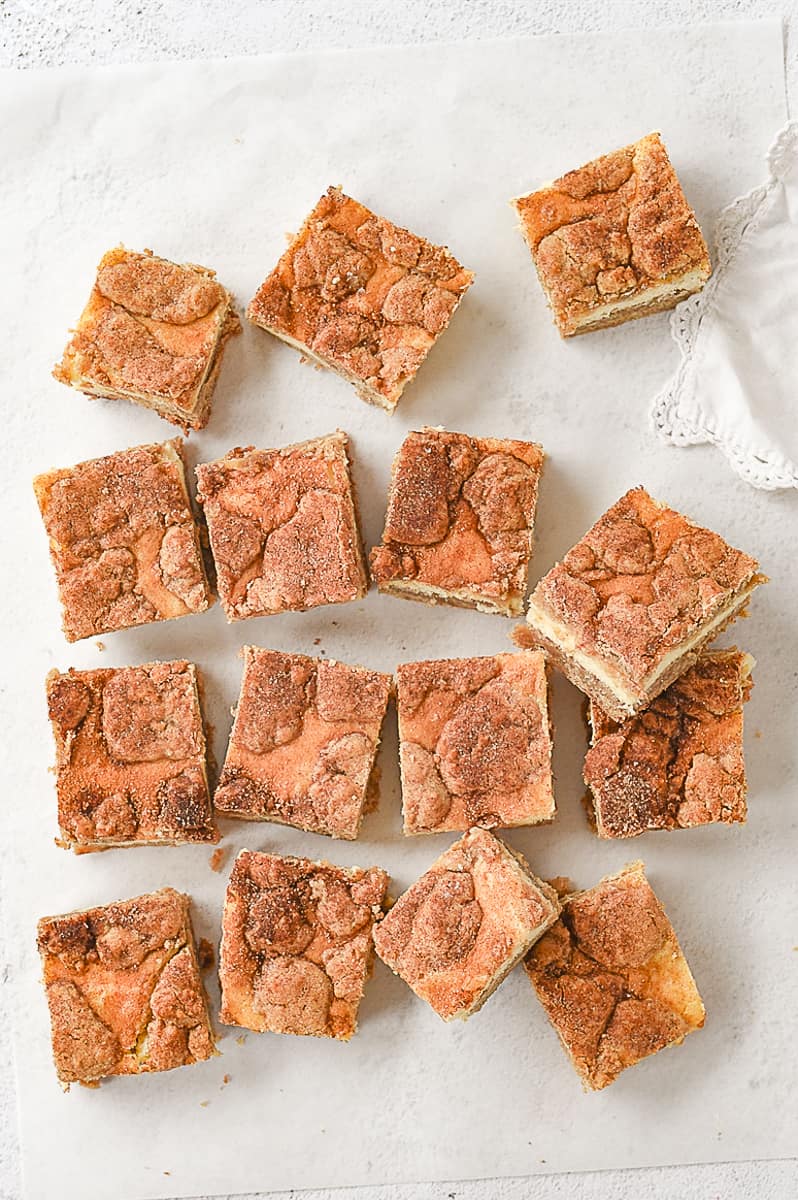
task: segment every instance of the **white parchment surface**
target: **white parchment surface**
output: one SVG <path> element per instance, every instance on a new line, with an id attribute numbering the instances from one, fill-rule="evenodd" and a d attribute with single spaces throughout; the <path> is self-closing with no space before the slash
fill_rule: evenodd
<path id="1" fill-rule="evenodd" d="M 758 181 L 762 152 L 784 119 L 781 31 L 776 21 L 671 31 L 333 54 L 0 76 L 3 421 L 3 857 L 12 969 L 5 997 L 16 1023 L 24 1169 L 28 1197 L 96 1200 L 526 1173 L 786 1155 L 795 1149 L 794 1033 L 796 978 L 793 884 L 796 816 L 796 496 L 752 493 L 711 450 L 666 449 L 649 432 L 645 406 L 676 363 L 666 315 L 562 344 L 554 330 L 506 199 L 605 150 L 660 128 L 705 228 L 725 202 Z M 354 846 L 270 825 L 225 823 L 226 872 L 211 872 L 207 847 L 137 849 L 76 858 L 54 847 L 55 807 L 43 684 L 46 670 L 193 657 L 205 672 L 216 755 L 223 756 L 244 642 L 321 653 L 389 670 L 400 660 L 506 649 L 510 625 L 501 618 L 383 598 L 227 626 L 219 606 L 200 616 L 124 632 L 71 647 L 62 639 L 54 584 L 30 483 L 33 473 L 173 434 L 155 415 L 120 403 L 90 402 L 55 383 L 47 374 L 87 296 L 95 263 L 116 242 L 212 266 L 243 304 L 277 259 L 285 239 L 329 183 L 337 183 L 377 211 L 453 249 L 478 280 L 393 418 L 363 404 L 343 381 L 300 364 L 296 354 L 253 327 L 229 346 L 209 430 L 190 438 L 191 463 L 216 457 L 238 443 L 273 446 L 342 427 L 351 434 L 367 546 L 379 537 L 391 457 L 406 431 L 422 424 L 541 440 L 550 456 L 541 491 L 536 579 L 620 493 L 638 482 L 760 557 L 773 580 L 732 635 L 760 661 L 746 728 L 752 812 L 748 826 L 646 836 L 631 844 L 597 842 L 582 815 L 580 697 L 559 678 L 554 689 L 558 819 L 552 827 L 510 834 L 540 875 L 568 874 L 585 887 L 639 854 L 676 927 L 707 1004 L 708 1025 L 682 1047 L 647 1060 L 604 1093 L 585 1097 L 521 970 L 515 971 L 481 1013 L 464 1025 L 447 1026 L 379 963 L 366 993 L 359 1032 L 350 1044 L 225 1031 L 219 1059 L 185 1070 L 60 1093 L 50 1061 L 47 1018 L 34 946 L 36 917 L 173 885 L 195 896 L 198 933 L 217 941 L 225 878 L 234 850 L 247 845 L 386 867 L 400 892 L 452 838 L 401 839 L 393 716 L 382 749 L 383 802 Z"/>

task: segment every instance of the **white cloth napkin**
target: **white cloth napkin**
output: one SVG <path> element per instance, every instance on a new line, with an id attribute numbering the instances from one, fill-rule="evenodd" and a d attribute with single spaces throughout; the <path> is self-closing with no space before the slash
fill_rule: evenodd
<path id="1" fill-rule="evenodd" d="M 657 430 L 666 441 L 679 446 L 707 441 L 718 445 L 738 473 L 756 488 L 798 488 L 798 123 L 791 122 L 779 133 L 767 156 L 769 179 L 722 210 L 716 230 L 716 268 L 705 289 L 675 309 L 670 327 L 683 356 L 679 370 L 655 399 L 652 416 Z"/>

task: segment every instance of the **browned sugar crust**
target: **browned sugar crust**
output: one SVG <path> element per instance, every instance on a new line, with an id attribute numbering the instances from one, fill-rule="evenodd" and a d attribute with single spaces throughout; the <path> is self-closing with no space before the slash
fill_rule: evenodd
<path id="1" fill-rule="evenodd" d="M 509 439 L 477 438 L 427 427 L 406 437 L 393 463 L 385 528 L 381 545 L 372 550 L 370 560 L 372 577 L 380 590 L 434 603 L 439 600 L 514 616 L 521 612 L 533 542 L 533 533 L 539 480 L 544 456 L 540 445 Z"/>
<path id="2" fill-rule="evenodd" d="M 91 295 L 60 363 L 53 369 L 54 378 L 93 397 L 130 400 L 156 410 L 159 414 L 187 431 L 205 427 L 210 413 L 210 402 L 227 340 L 242 330 L 232 297 L 215 279 L 214 271 L 191 264 L 179 265 L 154 256 L 149 250 L 139 254 L 120 246 L 106 253 L 101 260 Z"/>
<path id="3" fill-rule="evenodd" d="M 381 959 L 445 1020 L 466 1019 L 480 1008 L 514 965 L 556 919 L 560 908 L 555 890 L 533 876 L 524 860 L 488 831 L 474 827 L 439 857 L 425 874 L 402 895 L 373 933 L 376 949 Z"/>
<path id="4" fill-rule="evenodd" d="M 552 784 L 548 691 L 544 654 L 529 651 L 485 657 L 405 663 L 397 669 L 397 691 L 404 828 L 406 835 L 467 829 L 475 825 L 486 827 L 529 825 L 551 820 L 556 812 Z"/>
<path id="5" fill-rule="evenodd" d="M 208 609 L 211 599 L 196 528 L 186 485 L 180 438 L 162 443 L 143 445 L 37 476 L 33 484 L 49 540 L 63 611 L 63 630 L 69 642 L 155 621 L 169 619 Z"/>
<path id="6" fill-rule="evenodd" d="M 364 399 L 391 411 L 453 314 L 474 278 L 442 247 L 435 246 L 369 211 L 333 186 L 322 197 L 248 306 L 248 320 L 305 350 L 313 359 L 346 377 Z"/>
<path id="7" fill-rule="evenodd" d="M 342 868 L 329 863 L 242 850 L 235 861 L 225 900 L 219 974 L 222 990 L 221 1021 L 258 1031 L 332 1037 L 347 1041 L 356 1030 L 358 1009 L 373 963 L 372 928 L 381 915 L 389 878 L 380 868 Z"/>
<path id="8" fill-rule="evenodd" d="M 162 1071 L 208 1059 L 215 1053 L 212 1029 L 198 966 L 189 913 L 189 897 L 168 888 L 137 898 L 66 915 L 42 918 L 38 925 L 38 943 L 51 1022 L 53 1055 L 58 1077 L 67 1091 L 72 1082 L 90 1083 L 107 1076 Z"/>
<path id="9" fill-rule="evenodd" d="M 333 661 L 246 646 L 242 651 L 245 663 L 240 696 L 225 763 L 214 798 L 216 809 L 228 816 L 275 821 L 309 831 L 351 840 L 358 836 L 361 820 L 369 802 L 369 785 L 392 682 L 391 676 Z"/>
<path id="10" fill-rule="evenodd" d="M 595 703 L 589 707 L 593 743 L 584 761 L 584 779 L 591 791 L 597 835 L 604 838 L 633 837 L 647 830 L 688 828 L 713 822 L 744 822 L 746 818 L 746 778 L 743 751 L 743 706 L 752 689 L 750 657 L 733 649 L 706 653 L 643 712 L 619 724 L 611 720 Z"/>
<path id="11" fill-rule="evenodd" d="M 705 1022 L 704 1006 L 671 925 L 644 874 L 642 863 L 637 862 L 602 880 L 595 888 L 565 897 L 560 919 L 533 948 L 524 963 L 530 980 L 587 1090 L 599 1090 L 612 1083 L 623 1070 L 665 1047 L 677 1044 Z"/>
<path id="12" fill-rule="evenodd" d="M 218 594 L 229 621 L 355 600 L 366 594 L 368 582 L 363 561 L 345 433 L 338 431 L 328 436 L 274 450 L 233 449 L 221 460 L 197 466 L 198 499 L 204 508 L 217 575 Z"/>
<path id="13" fill-rule="evenodd" d="M 712 272 L 706 244 L 658 133 L 653 133 L 632 144 L 596 160 L 513 202 L 520 217 L 521 231 L 530 248 L 539 277 L 561 334 L 566 336 L 622 322 L 670 307 L 700 288 Z"/>
<path id="14" fill-rule="evenodd" d="M 48 709 L 55 740 L 60 846 L 82 852 L 117 846 L 217 841 L 206 775 L 206 749 L 195 666 L 183 660 L 116 669 L 51 671 L 47 678 Z"/>
<path id="15" fill-rule="evenodd" d="M 601 678 L 582 667 L 554 641 L 544 637 L 529 625 L 515 627 L 511 636 L 514 643 L 521 649 L 537 648 L 544 652 L 546 659 L 588 697 L 590 703 L 594 702 L 612 719 L 620 723 L 628 717 L 630 712 L 625 701 L 621 702 L 616 695 Z M 722 622 L 708 630 L 694 642 L 690 650 L 678 655 L 672 664 L 657 675 L 655 686 L 649 686 L 639 697 L 639 702 L 635 704 L 635 711 L 640 712 L 695 663 L 708 645 L 738 617 L 747 616 L 748 595 L 744 595 Z"/>
<path id="16" fill-rule="evenodd" d="M 621 720 L 644 707 L 696 660 L 702 641 L 715 637 L 745 606 L 750 589 L 765 581 L 754 558 L 729 546 L 720 536 L 695 524 L 672 509 L 655 501 L 641 486 L 628 491 L 536 586 L 530 599 L 528 618 L 534 642 L 546 648 L 553 662 L 615 719 Z M 618 691 L 575 660 L 574 649 L 590 656 L 618 677 Z M 565 632 L 556 636 L 544 625 L 546 619 L 554 621 Z M 721 613 L 737 600 L 736 607 L 721 621 Z M 624 696 L 622 688 L 636 696 L 634 705 Z M 676 658 L 669 670 L 664 659 L 672 653 Z"/>

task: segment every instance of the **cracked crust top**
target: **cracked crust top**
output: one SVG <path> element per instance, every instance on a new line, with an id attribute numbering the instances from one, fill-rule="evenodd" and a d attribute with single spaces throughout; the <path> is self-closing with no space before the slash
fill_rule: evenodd
<path id="1" fill-rule="evenodd" d="M 599 310 L 686 278 L 691 281 L 685 292 L 697 290 L 712 272 L 706 244 L 658 133 L 652 133 L 635 143 L 597 159 L 514 202 L 541 281 L 562 334 L 573 334 Z"/>
<path id="2" fill-rule="evenodd" d="M 389 878 L 380 868 L 342 868 L 329 863 L 242 850 L 235 861 L 225 900 L 219 973 L 222 990 L 221 1021 L 258 1031 L 332 1037 L 347 1041 L 355 1031 L 359 1004 L 373 964 L 372 928 L 381 915 Z"/>
<path id="3" fill-rule="evenodd" d="M 312 356 L 352 381 L 363 398 L 392 410 L 445 326 L 474 278 L 445 248 L 436 246 L 376 215 L 332 186 L 317 204 L 271 274 L 267 277 L 248 306 L 247 317 L 254 323 L 308 350 Z"/>
<path id="4" fill-rule="evenodd" d="M 146 252 L 137 253 L 120 246 L 106 253 L 101 260 L 90 298 L 61 361 L 52 371 L 56 379 L 90 395 L 129 399 L 158 407 L 161 414 L 188 430 L 204 427 L 208 417 L 207 400 L 214 381 L 208 378 L 227 338 L 241 330 L 230 294 L 215 280 L 213 271 L 191 264 L 179 265 Z"/>
<path id="5" fill-rule="evenodd" d="M 650 829 L 687 828 L 716 821 L 730 823 L 746 821 L 746 779 L 743 752 L 743 704 L 750 696 L 752 658 L 734 649 L 703 653 L 695 665 L 653 701 L 648 709 L 618 725 L 593 703 L 590 709 L 593 743 L 584 763 L 584 779 L 591 791 L 597 832 L 602 837 L 631 837 Z"/>
<path id="6" fill-rule="evenodd" d="M 168 888 L 137 898 L 66 915 L 43 918 L 38 925 L 38 943 L 51 1019 L 53 1055 L 59 1079 L 67 1089 L 72 1082 L 90 1083 L 104 1077 L 166 1070 L 207 1059 L 214 1054 L 213 1038 L 190 925 L 188 897 Z"/>
<path id="7" fill-rule="evenodd" d="M 531 651 L 476 658 L 404 663 L 397 668 L 397 690 L 404 827 L 406 834 L 468 829 L 475 824 L 486 827 L 528 825 L 552 819 L 555 811 L 551 770 L 551 752 L 545 659 L 541 652 Z"/>
<path id="8" fill-rule="evenodd" d="M 560 911 L 556 891 L 530 874 L 526 862 L 485 829 L 473 828 L 439 857 L 425 874 L 402 895 L 374 932 L 375 947 L 381 959 L 445 1020 L 464 1019 L 478 1010 L 516 962 L 554 921 Z"/>
<path id="9" fill-rule="evenodd" d="M 33 484 L 48 536 L 63 609 L 63 627 L 68 642 L 154 621 L 174 618 L 207 609 L 211 602 L 197 532 L 186 487 L 180 438 L 161 443 L 140 446 L 37 476 Z"/>
<path id="10" fill-rule="evenodd" d="M 628 491 L 540 581 L 531 595 L 528 618 L 530 626 L 546 635 L 545 621 L 554 620 L 575 643 L 575 647 L 620 672 L 636 688 L 642 688 L 666 655 L 703 630 L 741 590 L 764 582 L 754 558 L 728 545 L 718 534 L 694 524 L 676 511 L 654 500 L 641 486 Z"/>
<path id="11" fill-rule="evenodd" d="M 521 613 L 532 546 L 538 486 L 544 455 L 539 444 L 508 439 L 477 438 L 427 427 L 406 437 L 393 463 L 386 522 L 381 545 L 372 550 L 370 558 L 372 576 L 381 590 L 415 590 L 421 599 L 428 598 L 431 589 L 434 597 L 511 614 Z"/>
<path id="12" fill-rule="evenodd" d="M 667 1046 L 677 1044 L 704 1023 L 704 1006 L 671 925 L 644 874 L 642 863 L 637 862 L 602 880 L 595 888 L 565 897 L 561 917 L 531 951 L 524 965 L 540 1000 L 587 1089 L 598 1090 L 613 1082 L 623 1069 Z"/>
<path id="13" fill-rule="evenodd" d="M 350 601 L 364 596 L 367 588 L 347 452 L 348 438 L 342 431 L 327 436 L 275 450 L 233 449 L 222 460 L 197 466 L 198 499 L 204 508 L 217 575 L 219 597 L 229 620 L 307 609 L 320 605 Z"/>
<path id="14" fill-rule="evenodd" d="M 214 798 L 216 809 L 228 815 L 276 821 L 307 830 L 347 839 L 356 839 L 369 795 L 369 784 L 392 682 L 390 676 L 337 662 L 246 646 L 242 651 L 245 662 L 241 691 L 225 763 Z"/>
<path id="15" fill-rule="evenodd" d="M 48 708 L 56 744 L 58 811 L 62 846 L 80 851 L 143 843 L 214 842 L 219 839 L 213 824 L 205 763 L 206 746 L 198 695 L 196 668 L 185 660 L 116 669 L 51 671 L 47 678 Z"/>

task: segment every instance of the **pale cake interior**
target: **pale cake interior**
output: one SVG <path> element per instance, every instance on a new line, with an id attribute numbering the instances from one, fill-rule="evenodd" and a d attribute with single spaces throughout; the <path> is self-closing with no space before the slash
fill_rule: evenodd
<path id="1" fill-rule="evenodd" d="M 610 327 L 657 312 L 671 309 L 683 300 L 701 289 L 711 273 L 704 268 L 696 268 L 652 287 L 636 292 L 607 304 L 599 305 L 583 316 L 574 318 L 575 328 L 563 336 L 572 336 L 591 331 Z"/>
<path id="2" fill-rule="evenodd" d="M 441 602 L 456 606 L 474 608 L 481 612 L 510 616 L 520 616 L 523 611 L 523 597 L 519 595 L 510 595 L 504 603 L 493 601 L 480 592 L 466 587 L 448 589 L 414 580 L 398 579 L 381 583 L 377 586 L 379 591 L 396 595 L 434 605 Z"/>
<path id="3" fill-rule="evenodd" d="M 624 673 L 605 660 L 578 648 L 574 634 L 564 625 L 531 599 L 526 620 L 543 638 L 561 651 L 564 665 L 571 661 L 578 672 L 596 680 L 601 694 L 601 702 L 610 715 L 619 719 L 632 714 L 658 694 L 682 673 L 682 663 L 686 656 L 691 661 L 702 646 L 722 631 L 723 627 L 743 610 L 761 577 L 757 575 L 747 580 L 714 615 L 711 620 L 663 656 L 655 668 L 636 688 Z M 604 700 L 609 695 L 609 706 Z"/>

